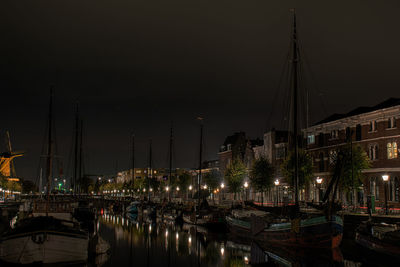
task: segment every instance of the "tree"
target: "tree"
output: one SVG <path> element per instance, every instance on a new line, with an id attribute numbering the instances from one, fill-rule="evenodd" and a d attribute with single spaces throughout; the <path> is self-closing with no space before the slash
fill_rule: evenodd
<path id="1" fill-rule="evenodd" d="M 255 160 L 250 171 L 250 181 L 252 186 L 255 190 L 256 191 L 261 193 L 261 200 L 262 204 L 264 202 L 263 197 L 263 193 L 272 187 L 273 183 L 274 168 L 271 164 L 266 158 L 262 157 L 256 160 Z"/>
<path id="2" fill-rule="evenodd" d="M 190 185 L 191 181 L 192 178 L 190 174 L 186 173 L 182 173 L 184 174 L 179 175 L 178 186 L 179 186 L 181 190 L 185 191 L 187 190 L 189 185 Z"/>
<path id="3" fill-rule="evenodd" d="M 362 170 L 370 168 L 371 164 L 369 159 L 365 151 L 358 145 L 351 145 L 349 144 L 339 149 L 338 153 L 341 153 L 342 157 L 342 173 L 340 178 L 339 183 L 340 188 L 347 192 L 349 192 L 357 188 L 363 184 L 361 180 L 362 176 Z M 333 158 L 333 165 L 336 169 L 338 162 L 337 158 Z"/>
<path id="4" fill-rule="evenodd" d="M 236 200 L 236 196 L 238 192 L 240 192 L 242 184 L 243 184 L 244 177 L 246 176 L 246 168 L 244 164 L 239 158 L 234 158 L 228 165 L 224 175 L 225 179 L 227 182 L 230 192 L 234 193 L 234 197 Z"/>
<path id="5" fill-rule="evenodd" d="M 203 178 L 205 183 L 210 190 L 214 190 L 214 189 L 218 188 L 219 185 L 221 181 L 221 177 L 219 172 L 216 170 L 211 170 L 210 172 L 206 173 L 205 174 Z"/>
<path id="6" fill-rule="evenodd" d="M 298 152 L 298 183 L 299 189 L 304 187 L 313 177 L 313 172 L 312 170 L 313 166 L 311 157 L 306 151 L 299 149 Z M 282 172 L 285 178 L 293 185 L 295 184 L 294 178 L 295 174 L 295 158 L 294 151 L 292 151 L 282 164 L 281 167 Z"/>
<path id="7" fill-rule="evenodd" d="M 221 177 L 219 171 L 218 171 L 214 169 L 209 172 L 205 174 L 203 178 L 205 183 L 210 191 L 212 192 L 216 189 L 217 189 L 221 181 Z M 212 194 L 213 200 L 214 202 L 214 194 Z"/>

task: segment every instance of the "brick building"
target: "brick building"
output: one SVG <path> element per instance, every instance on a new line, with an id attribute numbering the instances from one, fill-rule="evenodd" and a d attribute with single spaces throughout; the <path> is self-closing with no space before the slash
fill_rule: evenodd
<path id="1" fill-rule="evenodd" d="M 250 168 L 254 157 L 253 147 L 262 145 L 262 140 L 258 139 L 254 140 L 251 140 L 247 138 L 244 132 L 238 132 L 233 135 L 226 137 L 225 141 L 221 146 L 218 154 L 219 158 L 219 168 L 222 176 L 225 172 L 226 168 L 230 163 L 233 159 L 238 158 L 242 160 L 248 169 Z"/>
<path id="2" fill-rule="evenodd" d="M 324 188 L 331 177 L 330 166 L 339 148 L 351 142 L 360 145 L 368 155 L 371 161 L 371 168 L 363 171 L 363 185 L 360 189 L 357 195 L 357 200 L 359 204 L 365 204 L 367 195 L 375 196 L 378 206 L 382 206 L 384 202 L 384 183 L 382 177 L 385 174 L 389 175 L 389 180 L 387 183 L 387 194 L 389 206 L 396 207 L 400 207 L 400 197 L 399 193 L 400 179 L 400 159 L 399 155 L 400 133 L 400 99 L 396 98 L 391 98 L 372 107 L 359 107 L 345 114 L 335 114 L 318 123 L 313 126 L 303 130 L 307 143 L 306 149 L 312 156 L 313 160 L 315 177 L 319 177 L 323 178 L 323 182 L 322 187 Z M 316 184 L 314 182 L 309 189 L 311 199 L 318 198 L 313 195 Z"/>

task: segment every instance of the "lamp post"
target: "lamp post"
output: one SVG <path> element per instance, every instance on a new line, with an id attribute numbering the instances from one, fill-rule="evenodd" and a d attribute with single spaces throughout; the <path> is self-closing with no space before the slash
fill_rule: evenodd
<path id="1" fill-rule="evenodd" d="M 276 201 L 278 207 L 279 205 L 279 200 L 278 191 L 278 187 L 280 183 L 278 179 L 277 178 L 274 182 L 274 183 L 276 187 Z"/>
<path id="2" fill-rule="evenodd" d="M 192 200 L 193 198 L 193 190 L 192 192 L 193 187 L 191 184 L 189 187 L 189 191 L 192 193 L 190 193 L 191 195 Z"/>
<path id="3" fill-rule="evenodd" d="M 245 192 L 246 196 L 245 200 L 247 201 L 248 198 L 247 193 L 248 183 L 247 180 L 244 184 Z"/>
<path id="4" fill-rule="evenodd" d="M 220 188 L 221 186 L 222 200 L 226 199 L 225 198 L 224 195 L 224 191 L 223 190 L 225 186 L 224 183 L 221 183 Z"/>
<path id="5" fill-rule="evenodd" d="M 321 197 L 321 185 L 323 181 L 323 178 L 318 177 L 316 178 L 318 193 L 318 200 L 320 203 L 321 199 L 320 199 Z"/>
<path id="6" fill-rule="evenodd" d="M 386 175 L 382 175 L 382 178 L 384 182 L 384 186 L 385 202 L 385 214 L 388 215 L 388 211 L 387 198 L 387 183 L 389 179 L 389 176 L 385 174 Z"/>

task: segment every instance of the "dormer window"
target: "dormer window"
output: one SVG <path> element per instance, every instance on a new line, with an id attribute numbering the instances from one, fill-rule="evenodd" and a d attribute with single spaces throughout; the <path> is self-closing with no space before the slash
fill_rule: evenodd
<path id="1" fill-rule="evenodd" d="M 315 135 L 313 134 L 308 134 L 307 139 L 307 144 L 314 144 L 315 142 Z"/>
<path id="2" fill-rule="evenodd" d="M 396 128 L 396 121 L 395 117 L 390 117 L 388 120 L 388 126 L 387 128 L 389 129 Z"/>
<path id="3" fill-rule="evenodd" d="M 372 132 L 378 131 L 377 130 L 377 122 L 375 121 L 371 121 L 370 123 L 370 127 L 369 131 Z"/>
<path id="4" fill-rule="evenodd" d="M 331 139 L 338 139 L 339 135 L 338 134 L 338 130 L 332 130 L 331 133 Z"/>
<path id="5" fill-rule="evenodd" d="M 230 151 L 231 149 L 231 144 L 228 144 L 227 147 L 227 151 Z"/>

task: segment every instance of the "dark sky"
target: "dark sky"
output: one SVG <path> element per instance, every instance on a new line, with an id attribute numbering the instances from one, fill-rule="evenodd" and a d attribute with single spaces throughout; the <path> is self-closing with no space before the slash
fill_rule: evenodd
<path id="1" fill-rule="evenodd" d="M 311 92 L 314 109 L 311 113 L 311 120 L 316 121 L 334 112 L 346 112 L 360 105 L 372 105 L 391 97 L 399 97 L 400 74 L 399 1 L 352 0 L 322 1 L 214 0 L 210 1 L 162 0 L 23 1 L 3 0 L 0 5 L 0 79 L 2 114 L 0 138 L 4 140 L 5 130 L 10 130 L 14 150 L 26 151 L 26 156 L 16 159 L 17 174 L 35 180 L 45 129 L 50 85 L 55 85 L 55 109 L 58 150 L 68 166 L 73 128 L 74 101 L 79 100 L 85 125 L 86 172 L 103 174 L 115 172 L 116 167 L 126 169 L 129 165 L 129 139 L 132 132 L 136 133 L 137 147 L 137 166 L 146 166 L 148 140 L 152 137 L 154 145 L 154 165 L 161 168 L 167 165 L 167 152 L 170 120 L 174 120 L 175 130 L 176 165 L 182 167 L 197 166 L 199 127 L 196 117 L 201 114 L 205 119 L 205 159 L 214 159 L 225 136 L 237 131 L 245 131 L 251 138 L 260 137 L 266 127 L 279 127 L 283 117 L 279 105 L 270 122 L 267 117 L 275 100 L 274 96 L 288 49 L 291 25 L 290 8 L 296 7 L 302 48 L 306 55 L 316 90 Z"/>

